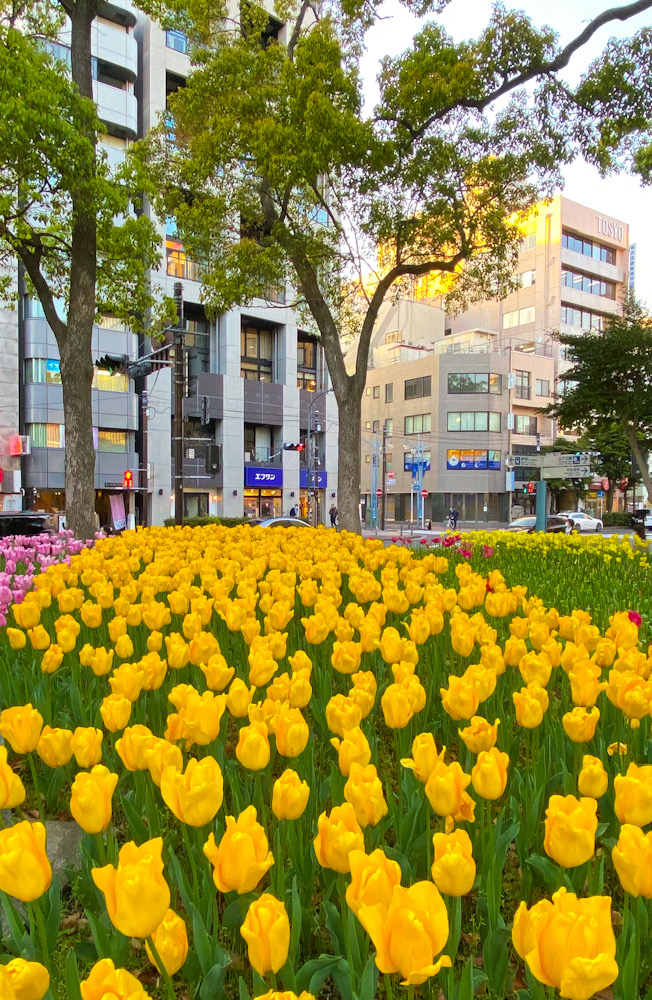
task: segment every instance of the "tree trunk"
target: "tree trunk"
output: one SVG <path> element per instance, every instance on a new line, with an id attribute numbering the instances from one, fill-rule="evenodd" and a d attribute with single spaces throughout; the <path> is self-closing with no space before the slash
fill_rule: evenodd
<path id="1" fill-rule="evenodd" d="M 95 491 L 94 482 L 95 454 L 93 442 L 91 390 L 93 375 L 93 360 L 91 354 L 92 333 L 96 304 L 97 231 L 96 209 L 88 190 L 88 178 L 83 178 L 79 191 L 72 194 L 74 219 L 72 237 L 68 322 L 65 336 L 58 346 L 60 351 L 66 439 L 65 464 L 67 526 L 81 539 L 94 538 L 95 524 Z M 71 62 L 72 78 L 83 97 L 92 98 L 91 26 L 96 13 L 96 0 L 76 0 L 71 10 Z M 87 139 L 96 146 L 96 135 L 90 132 Z"/>
<path id="2" fill-rule="evenodd" d="M 606 499 L 605 510 L 609 513 L 613 513 L 613 508 L 615 496 L 615 482 L 611 479 L 609 479 L 609 487 L 606 494 Z"/>
<path id="3" fill-rule="evenodd" d="M 624 432 L 638 465 L 643 483 L 647 491 L 648 500 L 652 502 L 652 484 L 647 457 L 643 455 L 637 435 L 637 431 L 635 427 L 628 422 L 623 421 Z"/>
<path id="4" fill-rule="evenodd" d="M 360 468 L 361 394 L 355 389 L 355 383 L 350 383 L 347 392 L 338 399 L 339 430 L 338 435 L 338 522 L 343 529 L 360 534 L 360 515 L 359 511 L 360 493 Z"/>

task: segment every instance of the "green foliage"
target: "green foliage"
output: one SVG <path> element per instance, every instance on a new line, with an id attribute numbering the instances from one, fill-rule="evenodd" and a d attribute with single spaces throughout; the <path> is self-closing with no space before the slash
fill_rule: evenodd
<path id="1" fill-rule="evenodd" d="M 197 516 L 184 519 L 184 526 L 197 527 L 212 524 L 217 524 L 226 527 L 233 527 L 248 522 L 247 518 L 209 516 Z M 164 527 L 175 527 L 175 518 L 169 518 L 164 520 Z"/>
<path id="2" fill-rule="evenodd" d="M 622 511 L 620 512 L 605 512 L 602 516 L 603 524 L 605 528 L 618 526 L 625 527 L 632 527 L 632 515 L 630 512 Z"/>

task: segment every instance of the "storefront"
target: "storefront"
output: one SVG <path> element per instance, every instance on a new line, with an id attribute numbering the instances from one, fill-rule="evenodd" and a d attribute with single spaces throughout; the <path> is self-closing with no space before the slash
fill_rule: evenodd
<path id="1" fill-rule="evenodd" d="M 313 522 L 312 504 L 310 494 L 314 493 L 314 497 L 317 507 L 316 524 L 325 523 L 330 506 L 327 502 L 326 494 L 327 484 L 327 471 L 312 472 L 312 476 L 317 482 L 311 483 L 312 489 L 308 491 L 308 469 L 300 469 L 300 488 L 299 515 L 302 519 Z"/>
<path id="2" fill-rule="evenodd" d="M 283 470 L 278 468 L 246 466 L 244 472 L 244 515 L 248 517 L 263 518 L 283 515 L 283 499 L 282 495 L 283 477 Z"/>

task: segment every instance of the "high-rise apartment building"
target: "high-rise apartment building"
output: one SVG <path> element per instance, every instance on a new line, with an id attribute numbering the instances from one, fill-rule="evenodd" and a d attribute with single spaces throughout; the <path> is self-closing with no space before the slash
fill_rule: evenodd
<path id="1" fill-rule="evenodd" d="M 517 269 L 520 286 L 501 301 L 482 302 L 457 317 L 447 317 L 428 293 L 427 282 L 416 286 L 414 300 L 401 302 L 387 313 L 375 332 L 363 405 L 362 448 L 362 494 L 369 510 L 373 484 L 383 489 L 382 476 L 373 467 L 382 461 L 380 438 L 386 425 L 386 517 L 405 521 L 416 508 L 412 468 L 417 450 L 425 451 L 426 516 L 440 522 L 451 505 L 457 508 L 464 520 L 507 520 L 512 499 L 529 506 L 522 492 L 523 483 L 537 475 L 532 468 L 516 468 L 512 488 L 507 459 L 513 455 L 526 456 L 551 443 L 560 432 L 553 421 L 539 411 L 552 402 L 554 392 L 568 367 L 554 333 L 601 329 L 607 317 L 618 311 L 627 282 L 628 225 L 557 195 L 549 205 L 539 205 L 526 224 Z"/>
<path id="2" fill-rule="evenodd" d="M 319 342 L 313 334 L 300 328 L 285 288 L 270 288 L 267 297 L 211 321 L 202 306 L 199 268 L 179 244 L 173 218 L 160 226 L 163 266 L 151 281 L 170 295 L 180 292 L 183 305 L 183 500 L 185 516 L 208 514 L 265 516 L 286 513 L 295 505 L 305 517 L 311 507 L 322 522 L 337 494 L 337 410 Z M 143 381 L 97 371 L 92 395 L 96 452 L 96 508 L 102 524 L 108 524 L 122 508 L 138 522 L 157 524 L 174 514 L 173 429 L 174 398 L 172 366 L 161 366 Z M 22 461 L 22 485 L 37 508 L 65 509 L 63 404 L 56 342 L 37 301 L 28 297 L 21 284 L 20 310 L 0 314 L 0 336 L 15 364 L 2 370 L 8 388 L 0 405 L 1 465 L 8 473 Z M 112 164 L 118 163 L 130 143 L 162 121 L 170 94 L 184 85 L 191 70 L 186 37 L 178 31 L 165 31 L 125 0 L 107 4 L 93 27 L 94 92 L 106 131 L 100 141 Z M 93 355 L 122 354 L 133 360 L 161 347 L 131 333 L 115 317 L 104 316 L 93 332 Z M 8 438 L 18 433 L 29 437 L 31 452 L 20 459 L 9 459 Z M 210 444 L 221 447 L 221 470 L 213 476 L 206 470 L 206 453 Z M 6 505 L 21 503 L 9 474 L 5 475 Z M 69 51 L 65 31 L 55 53 L 66 60 Z M 285 445 L 305 444 L 309 435 L 313 451 L 285 449 Z M 123 489 L 124 475 L 133 472 L 133 488 Z M 162 357 L 172 362 L 174 347 Z M 282 41 L 284 27 L 273 25 Z M 168 141 L 176 141 L 170 125 Z M 172 333 L 163 344 L 172 347 Z"/>

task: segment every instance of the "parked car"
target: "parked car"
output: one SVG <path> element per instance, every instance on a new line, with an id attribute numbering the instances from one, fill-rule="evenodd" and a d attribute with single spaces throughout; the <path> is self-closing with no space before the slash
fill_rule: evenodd
<path id="1" fill-rule="evenodd" d="M 11 512 L 0 512 L 0 537 L 6 537 L 17 535 L 33 536 L 43 533 L 54 533 L 55 529 L 52 527 L 50 515 L 40 511 L 15 511 Z"/>
<path id="2" fill-rule="evenodd" d="M 652 509 L 646 508 L 638 508 L 633 515 L 633 519 L 639 521 L 643 519 L 646 529 L 652 529 Z"/>
<path id="3" fill-rule="evenodd" d="M 523 516 L 512 521 L 505 530 L 509 531 L 533 533 L 536 529 L 536 516 Z M 565 531 L 566 524 L 566 520 L 562 517 L 558 515 L 550 515 L 547 517 L 546 532 L 552 532 L 556 533 Z"/>
<path id="4" fill-rule="evenodd" d="M 565 519 L 570 519 L 573 523 L 573 533 L 596 531 L 599 532 L 603 530 L 603 523 L 600 518 L 596 518 L 584 512 L 559 512 L 559 516 Z"/>
<path id="5" fill-rule="evenodd" d="M 247 523 L 253 527 L 311 527 L 307 522 L 296 517 L 272 517 L 268 518 L 256 518 L 250 519 Z"/>

